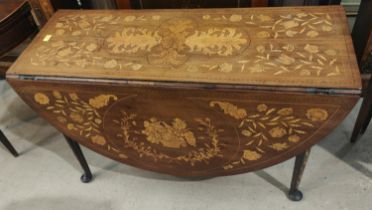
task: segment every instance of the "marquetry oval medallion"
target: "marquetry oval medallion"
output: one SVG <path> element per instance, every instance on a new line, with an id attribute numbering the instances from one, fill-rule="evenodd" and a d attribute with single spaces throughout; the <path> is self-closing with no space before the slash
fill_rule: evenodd
<path id="1" fill-rule="evenodd" d="M 108 143 L 120 150 L 125 151 L 126 156 L 130 159 L 142 164 L 156 163 L 158 168 L 172 168 L 177 169 L 182 165 L 183 169 L 200 170 L 219 168 L 226 163 L 232 158 L 238 154 L 240 138 L 236 129 L 228 124 L 221 124 L 228 119 L 223 114 L 219 113 L 197 101 L 186 103 L 175 103 L 175 100 L 162 98 L 158 100 L 148 100 L 134 96 L 130 96 L 119 100 L 115 103 L 107 110 L 104 120 L 104 132 L 106 135 Z"/>

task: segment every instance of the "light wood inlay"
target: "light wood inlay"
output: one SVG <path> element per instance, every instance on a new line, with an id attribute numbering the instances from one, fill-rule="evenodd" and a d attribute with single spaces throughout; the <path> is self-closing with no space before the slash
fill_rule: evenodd
<path id="1" fill-rule="evenodd" d="M 250 9 L 161 10 L 134 11 L 130 10 L 116 11 L 59 11 L 44 28 L 37 38 L 8 74 L 39 75 L 48 75 L 70 77 L 99 78 L 112 78 L 138 80 L 156 80 L 215 83 L 312 87 L 360 88 L 360 80 L 343 8 L 336 6 L 313 7 Z"/>

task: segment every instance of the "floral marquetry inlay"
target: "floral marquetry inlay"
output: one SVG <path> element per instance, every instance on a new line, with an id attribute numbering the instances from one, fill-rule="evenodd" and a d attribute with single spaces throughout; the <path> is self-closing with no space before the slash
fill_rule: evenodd
<path id="1" fill-rule="evenodd" d="M 107 151 L 111 151 L 120 159 L 137 158 L 146 162 L 163 163 L 167 165 L 194 167 L 207 167 L 212 162 L 222 170 L 228 170 L 266 159 L 274 154 L 284 152 L 305 141 L 330 117 L 330 108 L 326 108 L 303 105 L 295 107 L 290 105 L 253 102 L 245 103 L 214 100 L 204 101 L 199 105 L 189 106 L 195 111 L 188 113 L 181 113 L 185 107 L 181 104 L 171 106 L 174 108 L 179 106 L 178 111 L 172 113 L 167 117 L 152 111 L 152 106 L 167 108 L 169 101 L 154 101 L 137 111 L 127 105 L 134 104 L 140 104 L 142 99 L 135 95 L 123 97 L 108 93 L 82 97 L 73 92 L 66 93 L 58 91 L 38 92 L 33 95 L 34 102 L 52 116 L 59 125 L 73 134 L 79 136 L 91 144 L 97 145 Z"/>
<path id="2" fill-rule="evenodd" d="M 352 85 L 356 86 L 359 81 L 355 74 L 357 70 L 353 57 L 347 56 L 351 51 L 348 46 L 350 37 L 340 9 L 336 6 L 333 10 L 325 8 L 277 9 L 243 9 L 163 11 L 133 11 L 124 13 L 119 11 L 103 12 L 96 11 L 58 12 L 47 25 L 31 49 L 24 53 L 29 62 L 26 68 L 18 68 L 33 74 L 40 72 L 43 74 L 71 76 L 134 79 L 144 80 L 181 81 L 245 84 L 262 84 L 286 86 L 331 87 Z"/>

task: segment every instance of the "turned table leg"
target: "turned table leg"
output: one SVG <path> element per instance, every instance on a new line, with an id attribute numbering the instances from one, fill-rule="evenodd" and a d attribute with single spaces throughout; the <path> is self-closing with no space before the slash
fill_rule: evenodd
<path id="1" fill-rule="evenodd" d="M 19 154 L 17 152 L 9 141 L 1 130 L 0 131 L 0 141 L 9 151 L 14 157 L 18 157 Z"/>
<path id="2" fill-rule="evenodd" d="M 298 189 L 302 176 L 304 170 L 307 162 L 308 157 L 310 153 L 310 148 L 303 153 L 296 156 L 295 164 L 293 173 L 292 178 L 291 184 L 288 195 L 289 199 L 293 201 L 300 201 L 303 197 L 303 196 L 302 192 Z"/>
<path id="3" fill-rule="evenodd" d="M 78 160 L 80 164 L 84 171 L 84 173 L 81 177 L 81 181 L 84 183 L 89 183 L 92 179 L 93 177 L 87 162 L 81 149 L 79 144 L 77 142 L 66 136 L 65 137 L 65 138 L 73 152 L 75 156 Z"/>

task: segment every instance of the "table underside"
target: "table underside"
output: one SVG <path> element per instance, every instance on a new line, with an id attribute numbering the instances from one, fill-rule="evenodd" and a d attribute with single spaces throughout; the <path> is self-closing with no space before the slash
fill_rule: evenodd
<path id="1" fill-rule="evenodd" d="M 305 151 L 332 131 L 346 116 L 358 100 L 357 96 L 339 96 L 246 90 L 225 90 L 213 89 L 209 90 L 176 88 L 133 86 L 127 84 L 81 83 L 68 83 L 61 81 L 30 81 L 12 79 L 8 80 L 22 98 L 38 113 L 63 133 L 85 146 L 98 153 L 121 162 L 144 169 L 185 177 L 207 177 L 242 173 L 267 167 L 288 159 Z"/>

